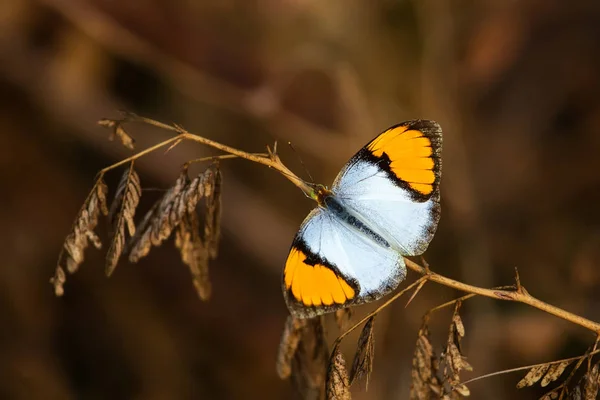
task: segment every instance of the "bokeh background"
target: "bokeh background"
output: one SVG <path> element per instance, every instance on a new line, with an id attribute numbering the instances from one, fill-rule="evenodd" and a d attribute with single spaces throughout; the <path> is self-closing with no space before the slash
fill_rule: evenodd
<path id="1" fill-rule="evenodd" d="M 486 287 L 511 284 L 517 266 L 523 283 L 535 296 L 596 321 L 600 320 L 600 12 L 599 1 L 403 0 L 346 1 L 290 0 L 163 1 L 159 0 L 1 0 L 0 5 L 0 244 L 0 397 L 8 399 L 287 399 L 296 396 L 290 382 L 277 379 L 274 363 L 280 335 L 287 314 L 280 288 L 281 271 L 294 233 L 313 203 L 275 172 L 237 159 L 224 163 L 223 234 L 220 257 L 212 265 L 213 297 L 207 304 L 197 299 L 190 277 L 172 244 L 165 244 L 135 266 L 122 261 L 111 279 L 104 278 L 102 253 L 90 248 L 80 272 L 68 279 L 64 298 L 55 298 L 50 283 L 62 242 L 99 169 L 131 154 L 94 123 L 102 117 L 116 117 L 119 108 L 182 125 L 195 133 L 250 151 L 263 151 L 267 144 L 292 142 L 295 150 L 280 144 L 280 155 L 291 168 L 308 179 L 299 158 L 318 182 L 329 184 L 347 159 L 378 132 L 402 120 L 424 118 L 437 120 L 444 129 L 442 217 L 437 234 L 425 256 L 432 269 L 462 281 Z M 476 371 L 464 377 L 581 354 L 595 339 L 588 331 L 527 307 L 475 298 L 464 305 L 465 353 Z M 355 399 L 401 399 L 408 398 L 412 352 L 424 311 L 460 294 L 431 283 L 406 310 L 402 299 L 377 318 L 375 365 L 369 389 L 353 387 Z M 195 144 L 182 144 L 171 152 L 149 155 L 137 165 L 144 188 L 165 189 L 174 181 L 184 160 L 216 153 Z M 472 399 L 537 398 L 543 390 L 513 388 L 522 375 L 514 373 L 471 384 Z M 131 128 L 139 150 L 167 137 L 168 133 L 145 127 Z M 433 340 L 441 347 L 451 315 L 442 311 L 432 319 Z M 161 194 L 147 189 L 138 215 Z M 352 336 L 343 348 L 350 360 L 356 339 Z M 106 177 L 113 193 L 120 174 L 115 172 Z M 338 330 L 330 323 L 327 336 L 332 341 Z M 358 316 L 370 310 L 370 306 L 357 308 Z"/>

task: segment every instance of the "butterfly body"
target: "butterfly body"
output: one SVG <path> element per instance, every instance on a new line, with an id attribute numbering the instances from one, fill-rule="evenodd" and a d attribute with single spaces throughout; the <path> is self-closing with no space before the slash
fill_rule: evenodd
<path id="1" fill-rule="evenodd" d="M 310 317 L 378 299 L 396 288 L 406 275 L 403 256 L 423 254 L 435 232 L 439 218 L 439 181 L 441 173 L 441 128 L 432 121 L 416 120 L 403 123 L 387 130 L 364 147 L 345 165 L 329 190 L 324 185 L 315 185 L 311 196 L 319 204 L 305 219 L 293 242 L 283 274 L 284 298 L 292 314 L 298 317 Z"/>

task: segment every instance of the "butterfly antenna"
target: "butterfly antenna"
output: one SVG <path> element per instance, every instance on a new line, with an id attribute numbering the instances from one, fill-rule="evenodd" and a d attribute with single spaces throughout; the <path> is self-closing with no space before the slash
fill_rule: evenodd
<path id="1" fill-rule="evenodd" d="M 299 154 L 294 147 L 291 142 L 288 142 L 289 147 L 292 149 L 297 156 L 300 163 L 309 177 L 311 182 L 314 183 L 314 179 L 306 166 L 303 161 Z"/>

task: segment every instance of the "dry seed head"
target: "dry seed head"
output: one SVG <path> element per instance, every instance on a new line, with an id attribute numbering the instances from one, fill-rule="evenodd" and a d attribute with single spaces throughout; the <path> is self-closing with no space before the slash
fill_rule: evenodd
<path id="1" fill-rule="evenodd" d="M 585 383 L 583 394 L 583 399 L 588 400 L 594 400 L 597 398 L 600 386 L 600 382 L 599 363 L 597 363 L 584 375 Z"/>
<path id="2" fill-rule="evenodd" d="M 109 119 L 102 119 L 98 121 L 98 125 L 111 129 L 111 132 L 108 139 L 112 141 L 117 137 L 121 142 L 124 146 L 132 150 L 134 149 L 134 145 L 135 141 L 125 130 L 122 125 L 122 121 L 118 121 Z"/>
<path id="3" fill-rule="evenodd" d="M 305 325 L 305 320 L 296 318 L 290 315 L 287 319 L 281 339 L 277 358 L 276 367 L 278 375 L 281 379 L 286 379 L 291 375 L 292 369 L 292 361 L 296 353 L 301 337 L 302 330 Z"/>
<path id="4" fill-rule="evenodd" d="M 100 213 L 107 214 L 106 200 L 107 188 L 101 176 L 100 176 L 80 209 L 70 232 L 65 239 L 59 258 L 54 276 L 50 281 L 54 288 L 56 296 L 60 296 L 64 294 L 64 284 L 66 281 L 65 266 L 69 273 L 73 273 L 77 271 L 80 265 L 84 260 L 84 252 L 90 240 L 96 248 L 100 248 L 102 244 L 100 240 L 94 231 L 97 225 Z"/>
<path id="5" fill-rule="evenodd" d="M 545 364 L 531 368 L 524 378 L 520 380 L 517 384 L 517 388 L 520 389 L 527 386 L 531 386 L 538 382 L 546 373 L 550 369 L 551 364 Z"/>
<path id="6" fill-rule="evenodd" d="M 125 246 L 125 226 L 127 226 L 130 236 L 135 235 L 135 230 L 134 215 L 141 196 L 141 186 L 139 177 L 133 168 L 133 162 L 125 172 L 119 184 L 109 215 L 113 221 L 113 237 L 106 258 L 106 273 L 109 277 L 114 270 L 123 251 Z"/>
<path id="7" fill-rule="evenodd" d="M 329 350 L 324 335 L 323 316 L 304 320 L 304 325 L 302 329 L 301 338 L 292 362 L 292 371 L 291 376 L 295 388 L 303 398 L 322 398 L 324 393 L 327 370 L 329 362 Z"/>
<path id="8" fill-rule="evenodd" d="M 336 345 L 332 352 L 327 371 L 326 390 L 326 396 L 327 400 L 347 400 L 351 399 L 350 389 L 350 385 L 347 372 L 345 360 L 340 350 L 338 345 Z"/>
<path id="9" fill-rule="evenodd" d="M 464 337 L 465 335 L 465 331 L 463 323 L 461 318 L 459 314 L 455 313 L 453 316 L 453 322 L 457 333 L 460 337 Z"/>
<path id="10" fill-rule="evenodd" d="M 368 390 L 368 386 L 370 375 L 372 371 L 374 355 L 374 317 L 370 317 L 365 325 L 358 340 L 357 349 L 353 362 L 350 374 L 350 382 L 352 383 L 356 380 L 366 376 L 366 390 Z"/>
<path id="11" fill-rule="evenodd" d="M 437 378 L 437 373 L 439 366 L 439 361 L 434 351 L 429 338 L 429 332 L 426 320 L 424 321 L 423 326 L 420 328 L 414 354 L 411 374 L 412 380 L 410 394 L 410 399 L 419 400 L 427 400 L 434 397 L 439 398 L 442 393 L 442 388 Z"/>
<path id="12" fill-rule="evenodd" d="M 552 364 L 545 375 L 541 382 L 541 387 L 546 387 L 550 383 L 557 380 L 562 374 L 566 368 L 572 361 L 562 361 L 564 362 L 556 363 Z"/>
<path id="13" fill-rule="evenodd" d="M 189 180 L 185 170 L 178 178 L 173 186 L 152 207 L 146 214 L 136 230 L 136 235 L 131 239 L 129 255 L 130 262 L 137 262 L 148 254 L 152 246 L 158 246 L 163 243 L 164 238 L 169 236 L 164 232 L 168 230 L 169 235 L 175 227 L 170 225 L 168 218 L 170 207 L 176 196 L 182 191 Z"/>
<path id="14" fill-rule="evenodd" d="M 185 215 L 180 223 L 176 232 L 175 243 L 177 248 L 179 248 L 182 260 L 189 267 L 193 280 L 194 286 L 200 298 L 205 301 L 209 299 L 211 294 L 211 286 L 208 269 L 208 253 L 199 232 L 200 223 L 199 218 L 195 210 L 193 212 Z"/>
<path id="15" fill-rule="evenodd" d="M 216 259 L 218 252 L 218 248 L 221 232 L 221 222 L 222 204 L 221 197 L 222 175 L 219 168 L 219 164 L 213 164 L 214 172 L 213 192 L 207 205 L 206 219 L 205 226 L 210 226 L 209 230 L 205 229 L 205 236 L 204 238 L 208 248 L 210 259 Z"/>

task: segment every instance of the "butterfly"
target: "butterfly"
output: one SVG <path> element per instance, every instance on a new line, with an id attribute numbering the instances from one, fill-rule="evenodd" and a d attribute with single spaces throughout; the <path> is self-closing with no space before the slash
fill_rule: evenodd
<path id="1" fill-rule="evenodd" d="M 283 272 L 282 285 L 285 301 L 292 315 L 299 318 L 309 318 L 344 308 L 377 300 L 394 290 L 406 278 L 406 268 L 403 257 L 419 255 L 425 251 L 433 237 L 440 217 L 439 190 L 441 171 L 442 130 L 436 122 L 427 120 L 411 120 L 391 127 L 372 140 L 352 157 L 339 173 L 330 189 L 323 185 L 313 184 L 310 196 L 319 204 L 305 219 L 294 239 Z"/>

